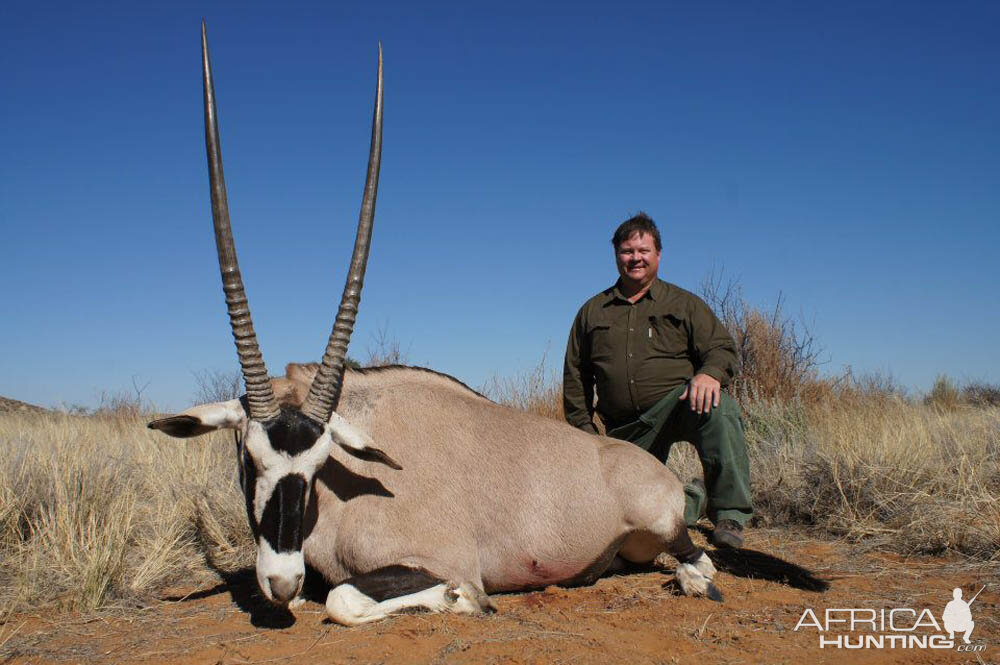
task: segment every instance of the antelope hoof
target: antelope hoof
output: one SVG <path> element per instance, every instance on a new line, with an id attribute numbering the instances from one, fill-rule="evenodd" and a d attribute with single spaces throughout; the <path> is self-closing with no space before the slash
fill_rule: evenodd
<path id="1" fill-rule="evenodd" d="M 472 583 L 467 582 L 459 584 L 448 583 L 444 594 L 450 605 L 449 610 L 458 613 L 492 613 L 496 611 L 496 607 L 487 594 Z"/>

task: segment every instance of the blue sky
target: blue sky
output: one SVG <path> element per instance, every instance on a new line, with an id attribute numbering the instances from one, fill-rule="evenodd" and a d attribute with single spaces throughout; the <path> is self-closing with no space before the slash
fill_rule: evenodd
<path id="1" fill-rule="evenodd" d="M 201 110 L 199 20 L 208 20 L 230 204 L 240 260 L 268 369 L 320 357 L 343 285 L 363 186 L 378 40 L 385 52 L 385 143 L 372 255 L 352 355 L 364 358 L 381 326 L 401 342 L 411 359 L 473 384 L 530 369 L 543 357 L 559 368 L 570 321 L 581 303 L 616 278 L 609 238 L 617 223 L 641 208 L 659 222 L 665 243 L 661 277 L 695 291 L 712 269 L 739 280 L 749 301 L 767 309 L 782 295 L 787 313 L 808 323 L 825 352 L 824 371 L 886 372 L 918 391 L 943 371 L 960 380 L 1000 381 L 997 298 L 1000 195 L 1000 50 L 997 3 L 490 3 L 35 3 L 13 2 L 2 9 L 0 160 L 0 280 L 5 285 L 0 328 L 0 394 L 44 405 L 97 404 L 102 391 L 129 389 L 134 375 L 161 409 L 183 409 L 196 391 L 193 371 L 236 367 L 212 239 Z"/>

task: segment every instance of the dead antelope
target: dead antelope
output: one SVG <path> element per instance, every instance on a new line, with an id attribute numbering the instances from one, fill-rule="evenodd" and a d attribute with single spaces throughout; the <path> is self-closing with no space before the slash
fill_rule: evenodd
<path id="1" fill-rule="evenodd" d="M 382 140 L 382 57 L 380 48 L 369 163 L 353 256 L 343 296 L 321 364 L 288 366 L 286 378 L 270 380 L 259 350 L 235 252 L 226 197 L 207 42 L 203 25 L 204 110 L 213 217 L 223 287 L 247 392 L 242 399 L 198 406 L 148 424 L 174 437 L 192 437 L 223 427 L 237 431 L 242 485 L 257 546 L 256 574 L 261 590 L 273 603 L 286 604 L 298 598 L 307 562 L 333 585 L 325 605 L 332 620 L 348 625 L 366 623 L 408 608 L 471 613 L 493 609 L 487 593 L 593 582 L 619 556 L 631 562 L 650 562 L 664 550 L 678 559 L 677 580 L 685 594 L 722 599 L 711 580 L 716 571 L 708 557 L 690 541 L 682 515 L 684 500 L 680 481 L 651 455 L 631 444 L 584 433 L 567 425 L 497 405 L 451 377 L 420 368 L 392 367 L 345 372 L 346 351 L 358 309 L 373 223 Z"/>

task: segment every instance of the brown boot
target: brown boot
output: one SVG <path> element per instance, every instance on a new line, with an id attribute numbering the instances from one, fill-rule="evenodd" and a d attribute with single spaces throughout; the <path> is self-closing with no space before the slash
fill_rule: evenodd
<path id="1" fill-rule="evenodd" d="M 720 548 L 726 548 L 739 549 L 743 547 L 745 539 L 743 526 L 734 520 L 728 519 L 721 519 L 715 526 L 715 528 L 710 537 L 711 544 Z"/>

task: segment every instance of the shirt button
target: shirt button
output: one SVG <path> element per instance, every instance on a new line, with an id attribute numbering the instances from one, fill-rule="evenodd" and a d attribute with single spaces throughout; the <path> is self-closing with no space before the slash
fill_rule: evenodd
<path id="1" fill-rule="evenodd" d="M 629 332 L 634 332 L 634 328 L 629 328 Z"/>
<path id="2" fill-rule="evenodd" d="M 630 383 L 633 384 L 635 383 L 634 379 L 630 379 Z"/>
<path id="3" fill-rule="evenodd" d="M 633 353 L 628 353 L 628 357 L 630 358 L 633 357 Z"/>

